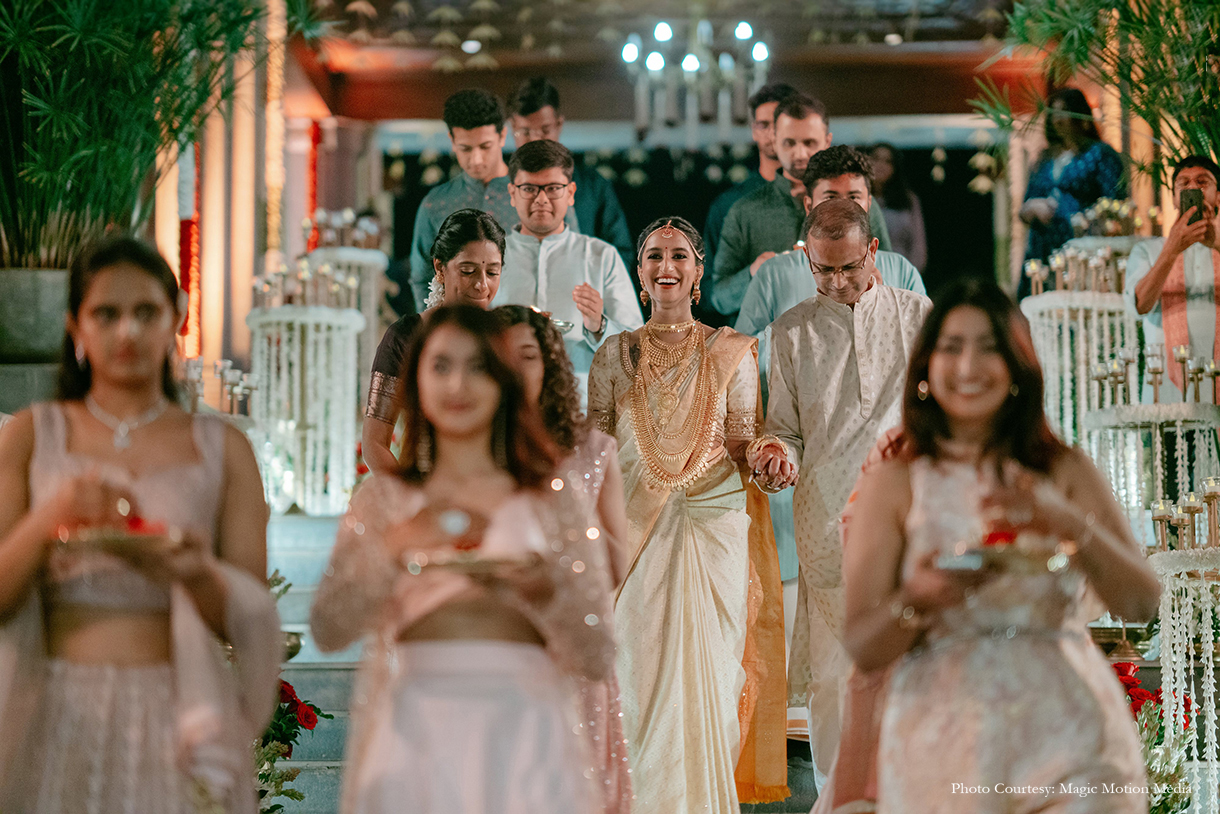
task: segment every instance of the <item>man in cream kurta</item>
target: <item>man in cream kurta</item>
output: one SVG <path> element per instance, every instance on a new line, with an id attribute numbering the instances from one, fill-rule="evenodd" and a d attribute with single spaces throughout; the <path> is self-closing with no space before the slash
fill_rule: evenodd
<path id="1" fill-rule="evenodd" d="M 1208 158 L 1193 155 L 1178 163 L 1173 176 L 1173 195 L 1180 214 L 1166 237 L 1155 238 L 1136 244 L 1128 258 L 1124 295 L 1130 310 L 1142 318 L 1145 343 L 1164 345 L 1166 375 L 1160 386 L 1160 400 L 1170 402 L 1181 399 L 1180 366 L 1173 361 L 1173 345 L 1191 346 L 1192 357 L 1220 358 L 1220 344 L 1217 340 L 1217 323 L 1220 312 L 1220 200 L 1220 169 Z M 1188 222 L 1194 213 L 1182 211 L 1181 194 L 1189 188 L 1202 192 L 1203 216 L 1192 224 Z M 1206 379 L 1200 393 L 1204 402 L 1213 401 L 1211 381 Z M 1151 380 L 1147 376 L 1141 401 L 1151 403 L 1153 399 Z"/>
<path id="2" fill-rule="evenodd" d="M 643 326 L 643 317 L 633 284 L 619 252 L 610 243 L 588 235 L 579 234 L 565 225 L 564 219 L 574 199 L 575 186 L 571 181 L 574 162 L 568 150 L 552 140 L 536 140 L 520 146 L 510 162 L 510 193 L 520 219 L 520 225 L 508 231 L 500 283 L 493 305 L 511 304 L 533 306 L 571 324 L 564 334 L 565 345 L 580 387 L 582 404 L 586 401 L 588 373 L 595 353 L 605 338 Z"/>
<path id="3" fill-rule="evenodd" d="M 874 278 L 877 243 L 870 235 L 866 213 L 851 200 L 837 199 L 816 206 L 806 221 L 806 249 L 819 294 L 793 307 L 773 323 L 766 437 L 758 442 L 749 463 L 772 488 L 796 482 L 794 505 L 799 572 L 798 606 L 789 664 L 790 706 L 809 704 L 811 747 L 819 776 L 828 775 L 839 739 L 840 701 L 850 661 L 842 645 L 843 599 L 838 521 L 868 452 L 886 430 L 900 423 L 902 394 L 909 355 L 932 302 L 924 295 L 876 283 Z"/>

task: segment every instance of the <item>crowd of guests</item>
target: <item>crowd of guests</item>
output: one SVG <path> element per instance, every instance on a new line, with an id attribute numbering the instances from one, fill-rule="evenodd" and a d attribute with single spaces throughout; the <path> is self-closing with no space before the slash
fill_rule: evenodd
<path id="1" fill-rule="evenodd" d="M 421 309 L 390 327 L 376 355 L 364 425 L 364 454 L 373 474 L 354 494 L 312 608 L 310 632 L 323 651 L 367 642 L 351 705 L 342 808 L 352 814 L 731 813 L 787 797 L 788 706 L 805 706 L 822 812 L 1143 812 L 1147 807 L 1141 747 L 1119 684 L 1085 628 L 1104 609 L 1131 621 L 1153 615 L 1160 590 L 1105 480 L 1085 455 L 1058 442 L 1043 415 L 1043 382 L 1027 324 L 1011 299 L 994 284 L 959 283 L 932 305 L 919 278 L 918 203 L 903 184 L 897 152 L 832 146 L 825 107 L 788 87 L 766 87 L 750 102 L 761 168 L 731 203 L 717 202 L 704 234 L 679 216 L 655 220 L 630 243 L 611 189 L 579 170 L 562 144 L 558 95 L 538 80 L 515 94 L 510 117 L 488 92 L 460 91 L 444 109 L 462 174 L 428 194 L 415 221 L 411 287 Z M 176 331 L 184 316 L 174 276 L 153 249 L 122 236 L 83 251 L 73 268 L 59 397 L 19 414 L 0 434 L 0 811 L 20 812 L 256 811 L 248 749 L 274 707 L 279 621 L 264 586 L 266 506 L 250 443 L 220 420 L 182 411 L 170 371 Z M 1179 165 L 1174 190 L 1202 189 L 1204 226 L 1179 221 L 1131 285 L 1139 312 L 1163 311 L 1166 337 L 1194 333 L 1192 276 L 1216 256 L 1216 167 L 1205 159 Z M 1061 570 L 974 569 L 963 554 L 998 536 L 1031 561 L 1066 554 Z M 785 636 L 782 560 L 796 561 L 795 625 Z M 714 327 L 695 317 L 708 300 L 738 327 Z M 1124 791 L 1083 797 L 1074 790 L 1105 783 Z M 505 163 L 506 120 L 518 147 Z M 1065 129 L 1065 150 L 1087 147 Z"/>

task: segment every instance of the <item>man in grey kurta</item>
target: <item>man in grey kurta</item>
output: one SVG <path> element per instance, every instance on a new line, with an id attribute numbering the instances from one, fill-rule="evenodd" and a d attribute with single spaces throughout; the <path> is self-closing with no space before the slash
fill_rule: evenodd
<path id="1" fill-rule="evenodd" d="M 759 443 L 748 463 L 757 472 L 773 472 L 782 464 L 796 482 L 794 505 L 800 576 L 797 613 L 789 665 L 790 705 L 809 704 L 811 745 L 815 764 L 821 775 L 828 775 L 840 735 L 839 704 L 850 661 L 842 645 L 843 599 L 838 521 L 868 452 L 885 431 L 900 422 L 902 395 L 909 355 L 932 302 L 922 295 L 878 283 L 875 277 L 876 240 L 871 236 L 866 213 L 856 204 L 843 199 L 824 202 L 813 209 L 807 221 L 805 250 L 817 281 L 818 294 L 784 313 L 773 325 L 766 433 L 771 441 Z"/>
<path id="2" fill-rule="evenodd" d="M 565 332 L 565 345 L 580 386 L 582 402 L 586 400 L 588 374 L 594 354 L 606 337 L 643 326 L 643 315 L 629 274 L 614 246 L 593 236 L 578 234 L 563 222 L 576 193 L 572 181 L 573 159 L 571 153 L 556 141 L 534 140 L 520 147 L 509 162 L 510 187 L 520 224 L 508 232 L 500 285 L 493 305 L 511 304 L 532 306 L 572 325 Z"/>
<path id="3" fill-rule="evenodd" d="M 422 311 L 428 296 L 430 280 L 435 276 L 430 252 L 442 222 L 453 212 L 467 208 L 479 209 L 490 213 L 507 232 L 517 224 L 517 213 L 510 200 L 506 164 L 502 155 L 506 139 L 504 105 L 497 97 L 483 89 L 460 90 L 446 100 L 443 114 L 456 160 L 463 171 L 456 177 L 433 188 L 422 201 L 415 217 L 410 252 L 410 285 L 417 311 Z M 570 228 L 577 229 L 575 215 L 568 213 Z"/>

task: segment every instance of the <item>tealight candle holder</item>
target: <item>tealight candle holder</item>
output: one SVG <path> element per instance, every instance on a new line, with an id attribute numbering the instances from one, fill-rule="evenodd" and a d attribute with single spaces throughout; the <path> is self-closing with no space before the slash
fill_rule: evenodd
<path id="1" fill-rule="evenodd" d="M 1116 406 L 1121 403 L 1120 395 L 1123 391 L 1123 386 L 1126 381 L 1126 366 L 1124 362 L 1116 358 L 1110 361 L 1108 365 L 1108 378 L 1110 382 L 1112 399 L 1112 404 Z"/>
<path id="2" fill-rule="evenodd" d="M 1146 370 L 1151 380 L 1153 391 L 1153 403 L 1159 403 L 1159 389 L 1164 371 L 1164 345 L 1157 343 L 1152 343 L 1146 346 L 1145 353 Z"/>
<path id="3" fill-rule="evenodd" d="M 1207 358 L 1204 363 L 1203 372 L 1204 378 L 1209 377 L 1212 379 L 1213 397 L 1213 404 L 1220 404 L 1220 392 L 1218 392 L 1218 385 L 1220 385 L 1220 370 L 1214 358 Z"/>
<path id="4" fill-rule="evenodd" d="M 1208 519 L 1208 548 L 1214 548 L 1220 546 L 1220 477 L 1211 476 L 1204 479 L 1203 483 L 1204 495 L 1204 501 L 1207 507 Z"/>
<path id="5" fill-rule="evenodd" d="M 1202 357 L 1195 357 L 1188 360 L 1187 367 L 1190 383 L 1193 387 L 1194 391 L 1194 402 L 1199 403 L 1201 400 L 1201 389 L 1205 366 L 1207 360 Z"/>
<path id="6" fill-rule="evenodd" d="M 1176 512 L 1176 507 L 1169 501 L 1161 499 L 1156 501 L 1151 505 L 1150 510 L 1157 538 L 1157 547 L 1160 552 L 1169 550 L 1168 539 L 1168 528 Z"/>
<path id="7" fill-rule="evenodd" d="M 1102 362 L 1097 362 L 1092 365 L 1090 369 L 1090 379 L 1098 383 L 1097 402 L 1098 406 L 1104 406 L 1105 396 L 1105 387 L 1109 374 L 1109 370 L 1107 364 Z"/>
<path id="8" fill-rule="evenodd" d="M 1193 515 L 1186 513 L 1179 505 L 1176 509 L 1171 521 L 1177 530 L 1177 549 L 1181 550 L 1193 548 Z"/>
<path id="9" fill-rule="evenodd" d="M 1183 401 L 1186 401 L 1186 390 L 1188 382 L 1187 364 L 1191 356 L 1191 347 L 1188 345 L 1179 345 L 1173 347 L 1173 355 L 1175 363 L 1181 365 L 1182 372 Z"/>

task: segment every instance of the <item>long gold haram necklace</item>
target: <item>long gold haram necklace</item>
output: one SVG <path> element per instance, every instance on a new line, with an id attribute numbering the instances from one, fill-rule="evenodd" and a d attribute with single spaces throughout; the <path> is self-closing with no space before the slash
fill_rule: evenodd
<path id="1" fill-rule="evenodd" d="M 673 345 L 657 341 L 647 325 L 640 346 L 640 357 L 631 391 L 631 414 L 634 433 L 650 478 L 655 483 L 672 491 L 682 491 L 704 473 L 715 441 L 714 416 L 716 380 L 711 358 L 707 350 L 701 325 L 694 324 L 684 342 Z M 659 374 L 696 356 L 699 368 L 696 374 L 694 399 L 681 431 L 675 434 L 664 433 L 662 429 L 669 416 L 657 421 L 648 405 L 648 387 L 661 384 Z M 686 436 L 688 441 L 674 452 L 662 447 L 661 438 L 673 439 Z M 677 404 L 677 394 L 666 386 L 658 401 L 673 401 L 670 417 Z"/>

